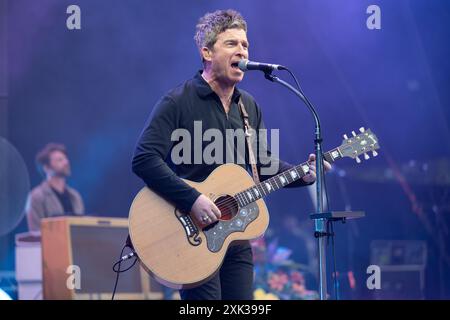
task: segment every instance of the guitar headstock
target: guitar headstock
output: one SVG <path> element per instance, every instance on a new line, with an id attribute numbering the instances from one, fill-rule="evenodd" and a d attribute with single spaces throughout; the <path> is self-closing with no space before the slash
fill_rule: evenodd
<path id="1" fill-rule="evenodd" d="M 340 154 L 340 157 L 349 157 L 355 159 L 357 163 L 361 163 L 360 155 L 363 155 L 365 160 L 370 159 L 369 152 L 372 152 L 372 156 L 376 157 L 378 154 L 376 150 L 380 148 L 378 142 L 376 135 L 372 133 L 370 129 L 365 130 L 363 126 L 359 129 L 360 133 L 356 134 L 353 130 L 351 138 L 344 134 L 344 139 L 341 145 L 337 148 Z"/>

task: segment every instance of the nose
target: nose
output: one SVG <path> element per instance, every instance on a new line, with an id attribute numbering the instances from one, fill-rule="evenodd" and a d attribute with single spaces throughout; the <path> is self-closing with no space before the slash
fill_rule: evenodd
<path id="1" fill-rule="evenodd" d="M 237 57 L 238 55 L 241 58 L 247 59 L 248 57 L 248 51 L 241 43 L 238 47 Z"/>

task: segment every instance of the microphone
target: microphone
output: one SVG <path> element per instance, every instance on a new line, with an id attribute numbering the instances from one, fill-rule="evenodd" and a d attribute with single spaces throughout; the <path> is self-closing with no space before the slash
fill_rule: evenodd
<path id="1" fill-rule="evenodd" d="M 246 59 L 241 59 L 238 64 L 238 68 L 242 71 L 260 70 L 266 73 L 275 70 L 287 70 L 284 66 L 273 64 L 262 63 L 250 61 Z"/>

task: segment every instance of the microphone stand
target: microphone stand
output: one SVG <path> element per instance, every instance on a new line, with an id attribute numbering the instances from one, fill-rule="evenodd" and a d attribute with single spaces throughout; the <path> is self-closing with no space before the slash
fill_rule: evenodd
<path id="1" fill-rule="evenodd" d="M 319 215 L 324 213 L 323 202 L 323 178 L 324 180 L 323 169 L 322 136 L 319 117 L 313 106 L 303 94 L 288 83 L 271 74 L 271 70 L 265 73 L 265 78 L 269 80 L 280 84 L 287 88 L 300 98 L 306 105 L 312 114 L 315 122 L 315 134 L 314 139 L 316 162 L 316 193 L 317 199 L 316 210 L 316 214 Z M 326 244 L 327 246 L 326 238 L 329 234 L 326 228 L 327 218 L 320 218 L 315 220 L 315 229 L 314 236 L 318 239 L 319 267 L 319 294 L 321 300 L 327 300 L 327 287 L 326 264 Z"/>

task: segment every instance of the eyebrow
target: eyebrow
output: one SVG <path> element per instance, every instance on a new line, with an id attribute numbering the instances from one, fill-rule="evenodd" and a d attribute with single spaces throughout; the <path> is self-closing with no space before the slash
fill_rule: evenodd
<path id="1" fill-rule="evenodd" d="M 225 38 L 224 43 L 231 42 L 236 43 L 240 41 L 236 39 L 226 39 Z M 249 42 L 246 40 L 241 41 L 248 47 L 249 47 Z"/>

